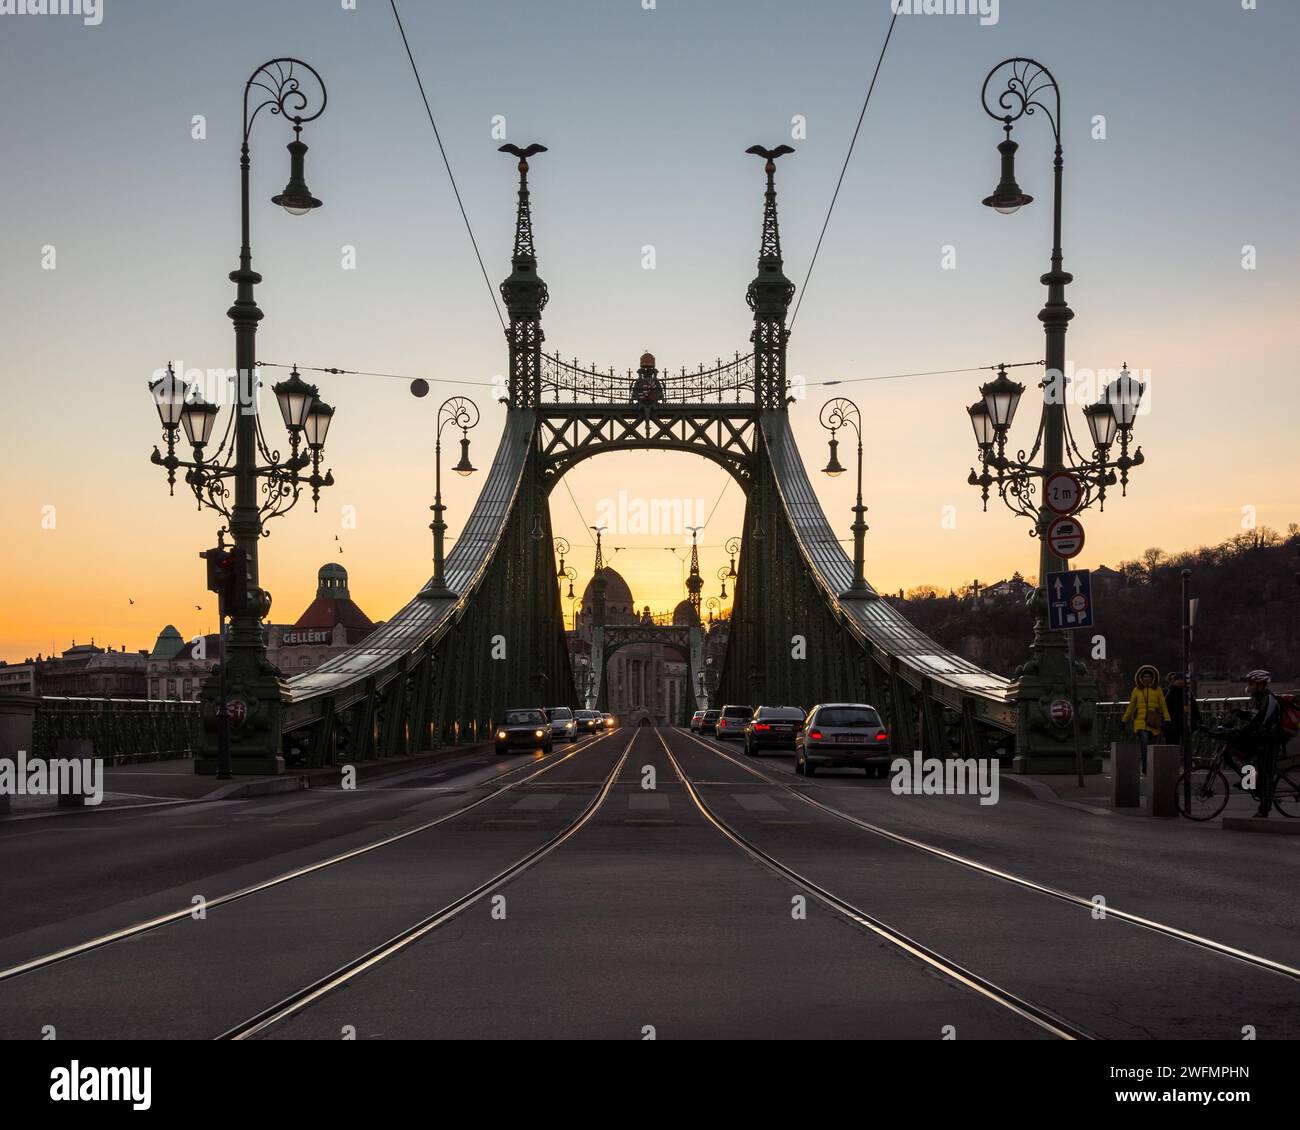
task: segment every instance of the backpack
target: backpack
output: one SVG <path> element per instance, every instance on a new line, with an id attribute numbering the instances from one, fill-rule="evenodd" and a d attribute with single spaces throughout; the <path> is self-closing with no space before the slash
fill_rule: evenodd
<path id="1" fill-rule="evenodd" d="M 1300 704 L 1294 695 L 1278 696 L 1279 709 L 1278 724 L 1283 733 L 1289 737 L 1293 737 L 1300 733 Z"/>

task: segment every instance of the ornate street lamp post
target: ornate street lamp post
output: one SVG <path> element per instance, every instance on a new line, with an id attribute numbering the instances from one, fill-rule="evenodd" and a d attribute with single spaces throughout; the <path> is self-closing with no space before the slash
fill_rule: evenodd
<path id="1" fill-rule="evenodd" d="M 854 576 L 851 585 L 839 595 L 844 598 L 866 598 L 874 595 L 864 578 L 864 542 L 867 529 L 864 516 L 867 509 L 863 503 L 862 486 L 863 452 L 860 413 L 856 403 L 846 398 L 835 398 L 824 404 L 819 417 L 823 427 L 830 431 L 828 464 L 823 470 L 829 477 L 838 477 L 845 469 L 838 461 L 838 442 L 836 436 L 839 429 L 850 425 L 854 430 L 857 441 L 857 494 L 853 512 L 855 516 L 852 527 L 854 538 Z"/>
<path id="2" fill-rule="evenodd" d="M 245 84 L 241 154 L 241 244 L 239 267 L 228 276 L 238 289 L 228 314 L 234 325 L 236 345 L 235 395 L 231 415 L 215 454 L 206 457 L 219 409 L 169 369 L 150 385 L 167 443 L 166 457 L 155 448 L 151 461 L 167 469 L 169 488 L 181 467 L 201 509 L 205 505 L 225 516 L 235 544 L 245 554 L 247 597 L 231 615 L 228 647 L 203 687 L 203 749 L 194 764 L 199 773 L 218 770 L 214 746 L 228 751 L 232 769 L 241 773 L 281 773 L 280 718 L 285 693 L 279 672 L 267 659 L 261 624 L 271 608 L 271 595 L 259 585 L 258 549 L 265 520 L 286 512 L 297 502 L 303 484 L 311 486 L 314 505 L 321 487 L 333 485 L 332 473 L 319 474 L 321 457 L 334 410 L 319 400 L 316 388 L 303 382 L 297 372 L 273 387 L 291 445 L 287 460 L 268 444 L 259 419 L 255 344 L 258 324 L 263 315 L 254 298 L 254 286 L 263 280 L 251 267 L 249 138 L 254 120 L 264 108 L 292 123 L 289 182 L 271 201 L 298 216 L 322 206 L 305 185 L 302 126 L 323 114 L 327 96 L 320 74 L 298 59 L 276 58 L 256 69 Z M 193 461 L 183 461 L 174 454 L 179 424 L 193 450 Z"/>
<path id="3" fill-rule="evenodd" d="M 742 546 L 742 541 L 740 537 L 735 536 L 727 540 L 724 547 L 729 556 L 730 560 L 728 570 L 728 577 L 737 578 L 736 559 L 740 553 Z"/>
<path id="4" fill-rule="evenodd" d="M 441 496 L 441 437 L 444 427 L 451 424 L 462 429 L 460 462 L 452 469 L 461 476 L 467 476 L 476 470 L 470 461 L 468 431 L 479 423 L 479 411 L 475 403 L 467 398 L 456 396 L 447 399 L 439 408 L 435 439 L 435 499 L 431 508 L 435 517 L 430 526 L 434 541 L 434 575 L 418 595 L 426 599 L 447 599 L 455 597 L 456 593 L 447 586 L 444 574 L 444 539 L 447 526 L 443 519 L 445 508 Z"/>
<path id="5" fill-rule="evenodd" d="M 1131 431 L 1145 387 L 1124 368 L 1096 403 L 1083 408 L 1093 447 L 1089 457 L 1076 444 L 1066 410 L 1065 335 L 1073 314 L 1066 302 L 1065 288 L 1073 277 L 1062 268 L 1062 163 L 1060 90 L 1050 70 L 1031 58 L 1017 57 L 1000 62 L 986 77 L 981 97 L 986 113 L 1001 123 L 1006 135 L 998 147 L 1001 159 L 1000 183 L 982 203 L 1003 214 L 1012 214 L 1033 200 L 1017 185 L 1014 164 L 1017 144 L 1010 139 L 1013 123 L 1041 111 L 1052 129 L 1055 142 L 1053 170 L 1053 244 L 1050 270 L 1040 278 L 1049 293 L 1039 316 L 1045 331 L 1045 369 L 1041 417 L 1033 447 L 1010 458 L 1006 452 L 1007 435 L 1025 386 L 1011 380 L 1000 365 L 996 378 L 980 387 L 981 399 L 967 409 L 980 453 L 981 473 L 972 470 L 968 482 L 980 488 L 986 509 L 991 485 L 1010 509 L 1029 518 L 1040 541 L 1039 584 L 1030 602 L 1035 624 L 1030 657 L 1013 678 L 1012 692 L 1018 706 L 1015 771 L 1073 772 L 1076 762 L 1065 752 L 1071 733 L 1070 719 L 1051 709 L 1054 702 L 1069 697 L 1086 704 L 1077 723 L 1084 729 L 1091 729 L 1095 691 L 1090 680 L 1080 678 L 1062 634 L 1049 629 L 1046 574 L 1064 569 L 1066 561 L 1053 550 L 1047 531 L 1053 520 L 1104 502 L 1106 489 L 1118 481 L 1126 491 L 1129 470 L 1145 461 L 1139 447 L 1129 456 Z M 1109 452 L 1118 431 L 1121 455 L 1112 462 Z M 1086 771 L 1098 771 L 1100 762 L 1093 756 Z M 1058 483 L 1065 486 L 1064 499 L 1058 498 Z"/>
<path id="6" fill-rule="evenodd" d="M 732 575 L 727 567 L 720 566 L 717 571 L 716 576 L 722 582 L 719 596 L 721 600 L 726 600 L 728 596 L 726 588 L 726 583 L 730 576 Z"/>

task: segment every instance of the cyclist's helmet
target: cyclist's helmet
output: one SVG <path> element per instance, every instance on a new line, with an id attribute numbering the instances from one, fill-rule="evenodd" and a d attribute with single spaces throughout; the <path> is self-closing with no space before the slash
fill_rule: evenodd
<path id="1" fill-rule="evenodd" d="M 1250 684 L 1261 683 L 1266 685 L 1270 683 L 1271 679 L 1271 675 L 1268 671 L 1260 669 L 1256 669 L 1249 672 L 1245 677 L 1245 683 Z"/>

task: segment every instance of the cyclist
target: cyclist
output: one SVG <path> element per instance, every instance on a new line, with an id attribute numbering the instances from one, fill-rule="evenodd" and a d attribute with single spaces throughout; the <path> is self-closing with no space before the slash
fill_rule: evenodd
<path id="1" fill-rule="evenodd" d="M 1238 724 L 1219 728 L 1217 734 L 1226 739 L 1225 760 L 1240 776 L 1246 763 L 1254 762 L 1257 774 L 1259 805 L 1258 816 L 1267 817 L 1271 803 L 1272 778 L 1279 754 L 1287 739 L 1281 724 L 1280 702 L 1270 691 L 1271 673 L 1257 668 L 1246 675 L 1246 692 L 1250 699 L 1249 709 L 1237 709 L 1232 712 Z M 1234 752 L 1241 758 L 1238 764 Z"/>

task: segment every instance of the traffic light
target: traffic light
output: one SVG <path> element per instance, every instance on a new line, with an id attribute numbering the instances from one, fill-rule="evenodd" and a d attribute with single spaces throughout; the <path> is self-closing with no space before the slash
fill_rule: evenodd
<path id="1" fill-rule="evenodd" d="M 246 555 L 242 548 L 232 547 L 210 549 L 199 554 L 207 561 L 207 588 L 219 595 L 223 614 L 232 614 L 244 611 L 248 604 Z"/>

